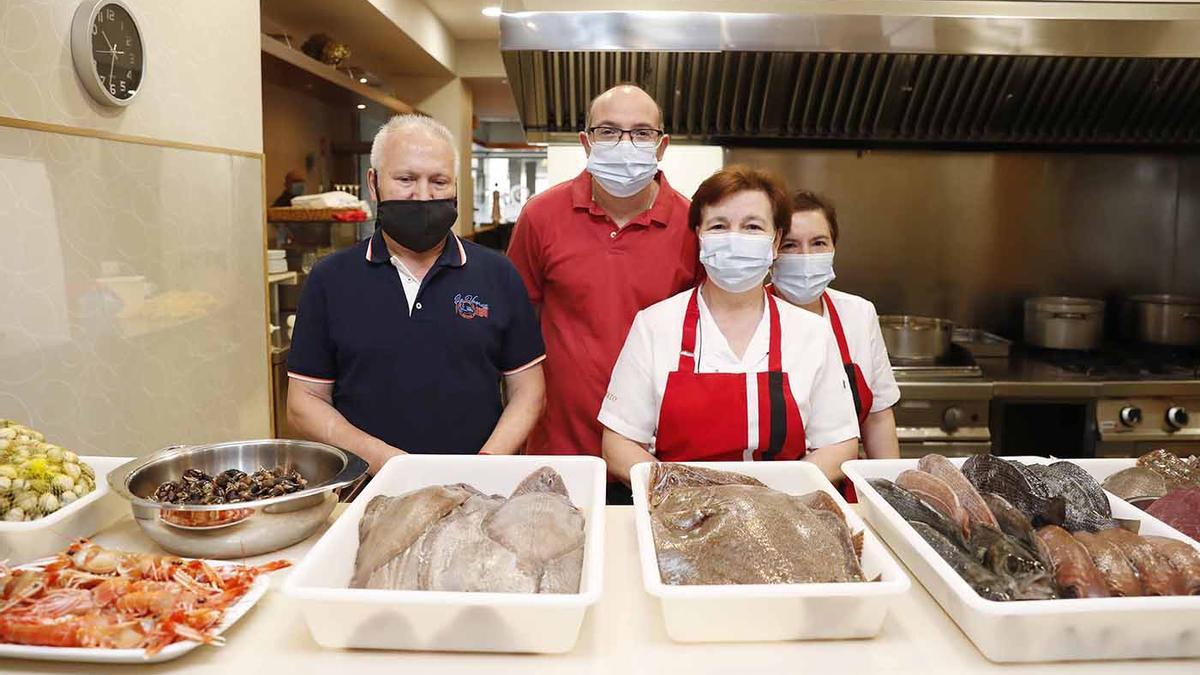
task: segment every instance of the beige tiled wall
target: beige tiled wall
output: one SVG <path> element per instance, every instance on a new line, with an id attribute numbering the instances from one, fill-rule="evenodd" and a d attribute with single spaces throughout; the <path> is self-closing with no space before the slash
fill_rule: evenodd
<path id="1" fill-rule="evenodd" d="M 0 117 L 18 118 L 18 122 L 0 120 L 0 418 L 14 418 L 40 428 L 55 441 L 83 454 L 136 455 L 170 444 L 268 436 L 270 429 L 263 257 L 262 142 L 257 3 L 238 0 L 195 2 L 129 1 L 143 21 L 149 53 L 147 84 L 133 105 L 121 111 L 102 108 L 89 100 L 72 70 L 66 38 L 77 0 L 6 0 L 0 3 Z M 147 145 L 86 136 L 93 129 L 152 140 Z M 173 142 L 217 146 L 213 152 L 171 147 Z M 24 123 L 63 125 L 40 131 Z"/>

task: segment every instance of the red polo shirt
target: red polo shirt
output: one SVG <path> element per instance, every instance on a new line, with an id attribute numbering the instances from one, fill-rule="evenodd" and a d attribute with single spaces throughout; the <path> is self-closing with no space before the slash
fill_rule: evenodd
<path id="1" fill-rule="evenodd" d="M 532 302 L 540 308 L 541 327 L 546 346 L 546 410 L 526 445 L 527 454 L 600 454 L 602 428 L 596 419 L 616 360 L 637 311 L 695 285 L 699 270 L 697 238 L 687 225 L 689 200 L 671 188 L 661 172 L 657 175 L 659 190 L 653 206 L 619 229 L 592 199 L 591 175 L 585 171 L 573 180 L 559 184 L 534 197 L 522 210 L 507 253 L 523 279 Z"/>

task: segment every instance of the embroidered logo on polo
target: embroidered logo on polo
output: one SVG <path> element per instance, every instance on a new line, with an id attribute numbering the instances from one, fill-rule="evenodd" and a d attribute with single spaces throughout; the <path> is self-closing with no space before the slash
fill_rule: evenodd
<path id="1" fill-rule="evenodd" d="M 481 302 L 477 295 L 469 295 L 457 294 L 454 299 L 455 306 L 457 314 L 464 319 L 487 318 L 489 315 L 489 308 L 488 304 Z"/>

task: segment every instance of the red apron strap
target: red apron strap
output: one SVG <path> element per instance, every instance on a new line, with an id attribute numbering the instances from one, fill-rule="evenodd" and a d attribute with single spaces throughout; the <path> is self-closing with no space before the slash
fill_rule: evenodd
<path id="1" fill-rule="evenodd" d="M 825 306 L 829 312 L 831 325 L 838 345 L 843 364 L 847 365 L 852 363 L 851 357 L 842 324 L 838 313 L 832 301 L 827 292 L 824 292 L 822 298 Z"/>
<path id="2" fill-rule="evenodd" d="M 699 288 L 695 288 L 691 294 L 684 318 L 679 361 L 676 369 L 681 372 L 695 372 L 695 353 L 696 337 L 700 314 L 698 303 Z"/>
<path id="3" fill-rule="evenodd" d="M 781 343 L 781 328 L 779 311 L 774 296 L 768 293 L 766 295 L 770 318 L 769 351 L 769 357 L 768 370 L 774 372 L 778 372 L 782 371 Z"/>

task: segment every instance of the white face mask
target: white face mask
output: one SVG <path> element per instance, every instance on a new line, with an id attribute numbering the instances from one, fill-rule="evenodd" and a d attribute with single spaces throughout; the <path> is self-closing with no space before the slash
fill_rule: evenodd
<path id="1" fill-rule="evenodd" d="M 600 184 L 603 189 L 612 196 L 622 198 L 633 196 L 646 187 L 654 178 L 658 172 L 657 146 L 643 148 L 623 140 L 612 146 L 600 146 L 592 145 L 587 164 L 587 170 Z"/>
<path id="2" fill-rule="evenodd" d="M 802 305 L 811 303 L 818 299 L 835 276 L 833 269 L 834 252 L 809 254 L 782 254 L 777 257 L 772 274 L 772 282 L 786 300 L 795 304 Z"/>
<path id="3" fill-rule="evenodd" d="M 749 234 L 737 232 L 701 235 L 699 258 L 711 280 L 720 288 L 730 293 L 742 293 L 762 284 L 771 265 L 774 253 L 774 238 L 763 234 Z"/>

